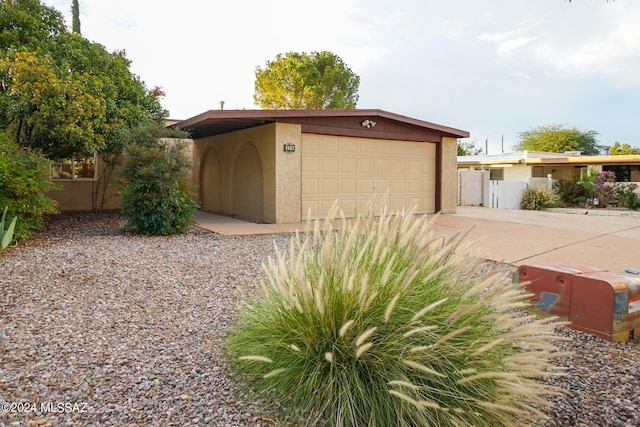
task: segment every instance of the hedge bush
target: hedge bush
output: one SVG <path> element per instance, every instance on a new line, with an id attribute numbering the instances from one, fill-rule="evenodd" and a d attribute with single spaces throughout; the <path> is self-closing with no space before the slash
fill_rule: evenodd
<path id="1" fill-rule="evenodd" d="M 282 403 L 307 425 L 359 426 L 520 426 L 545 417 L 541 410 L 549 405 L 546 397 L 560 391 L 537 381 L 559 372 L 552 362 L 556 348 L 549 341 L 556 338 L 551 321 L 532 318 L 515 309 L 526 307 L 526 293 L 502 272 L 480 273 L 481 261 L 466 254 L 464 237 L 447 241 L 434 233 L 426 217 L 415 217 L 411 211 L 389 216 L 382 210 L 380 216 L 364 215 L 337 230 L 331 221 L 322 229 L 317 222 L 313 234 L 293 237 L 288 251 L 276 250 L 276 257 L 267 261 L 261 295 L 249 299 L 237 318 L 226 346 L 236 373 L 247 381 L 247 386 L 268 404 Z"/>
<path id="2" fill-rule="evenodd" d="M 14 239 L 19 240 L 27 238 L 32 230 L 41 227 L 44 223 L 44 216 L 56 212 L 56 202 L 45 194 L 56 187 L 49 179 L 50 169 L 50 162 L 40 153 L 21 146 L 9 140 L 7 135 L 0 132 L 0 211 L 8 206 L 7 217 L 11 218 L 18 217 L 14 232 Z"/>
<path id="3" fill-rule="evenodd" d="M 185 153 L 183 143 L 174 141 L 149 145 L 135 144 L 129 147 L 125 153 L 126 160 L 120 171 L 121 181 L 120 195 L 122 196 L 121 211 L 128 220 L 128 230 L 137 233 L 155 235 L 183 234 L 193 222 L 195 203 L 186 180 L 191 163 Z"/>

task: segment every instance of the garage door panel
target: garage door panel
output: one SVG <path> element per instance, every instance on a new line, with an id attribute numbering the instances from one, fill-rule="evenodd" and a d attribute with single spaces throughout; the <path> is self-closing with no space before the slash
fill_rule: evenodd
<path id="1" fill-rule="evenodd" d="M 399 142 L 400 143 L 392 144 L 393 149 L 393 153 L 397 155 L 403 155 L 403 156 L 407 154 L 407 148 L 409 144 L 405 143 Z"/>
<path id="2" fill-rule="evenodd" d="M 336 178 L 323 178 L 321 182 L 321 194 L 325 195 L 328 194 L 338 194 L 338 184 L 339 180 Z"/>
<path id="3" fill-rule="evenodd" d="M 394 179 L 392 180 L 391 191 L 394 193 L 398 193 L 405 194 L 407 191 L 406 184 L 406 180 L 404 179 Z"/>
<path id="4" fill-rule="evenodd" d="M 338 150 L 338 139 L 334 137 L 330 136 L 322 136 L 321 135 L 320 140 L 319 148 L 321 152 L 326 153 L 337 152 Z"/>
<path id="5" fill-rule="evenodd" d="M 359 173 L 362 174 L 372 174 L 376 171 L 374 167 L 375 163 L 374 158 L 360 158 L 359 161 Z"/>
<path id="6" fill-rule="evenodd" d="M 422 170 L 421 166 L 422 162 L 418 160 L 407 160 L 406 163 L 406 171 L 408 174 L 415 175 L 420 175 Z"/>
<path id="7" fill-rule="evenodd" d="M 341 180 L 341 186 L 340 190 L 341 194 L 348 195 L 357 195 L 358 193 L 357 179 L 353 179 L 355 178 L 349 179 L 346 178 Z"/>
<path id="8" fill-rule="evenodd" d="M 407 187 L 406 188 L 407 192 L 413 194 L 418 194 L 422 192 L 422 181 L 419 179 L 408 179 L 406 182 Z"/>
<path id="9" fill-rule="evenodd" d="M 358 192 L 362 194 L 372 194 L 374 190 L 374 182 L 373 178 L 362 178 L 358 179 Z"/>
<path id="10" fill-rule="evenodd" d="M 344 153 L 349 153 L 356 154 L 358 151 L 358 140 L 349 138 L 341 138 L 340 141 L 340 145 L 339 150 Z"/>
<path id="11" fill-rule="evenodd" d="M 388 154 L 392 152 L 391 145 L 392 143 L 389 141 L 381 140 L 377 140 L 374 142 L 376 146 L 376 152 L 379 154 Z"/>
<path id="12" fill-rule="evenodd" d="M 355 157 L 342 157 L 340 160 L 341 168 L 340 168 L 343 173 L 357 173 L 358 159 Z"/>
<path id="13" fill-rule="evenodd" d="M 333 173 L 338 172 L 338 166 L 339 162 L 338 157 L 321 157 L 320 160 L 322 166 L 320 170 L 324 173 Z"/>
<path id="14" fill-rule="evenodd" d="M 317 157 L 306 156 L 302 158 L 302 171 L 303 173 L 308 172 L 318 172 L 319 170 L 319 161 L 318 157 Z"/>
<path id="15" fill-rule="evenodd" d="M 390 174 L 391 172 L 391 161 L 388 159 L 377 159 L 376 164 L 376 170 L 375 172 L 379 174 Z"/>
<path id="16" fill-rule="evenodd" d="M 393 172 L 395 176 L 395 174 L 404 175 L 408 172 L 406 162 L 407 164 L 406 160 L 402 160 L 394 159 L 393 162 Z"/>
<path id="17" fill-rule="evenodd" d="M 315 195 L 319 194 L 319 179 L 317 178 L 303 178 L 302 181 L 302 191 L 304 194 Z"/>
<path id="18" fill-rule="evenodd" d="M 376 179 L 374 184 L 375 188 L 378 193 L 386 193 L 386 192 L 391 190 L 391 180 L 389 179 Z"/>
<path id="19" fill-rule="evenodd" d="M 376 149 L 375 141 L 371 140 L 359 140 L 358 143 L 358 151 L 361 153 L 375 153 Z"/>
<path id="20" fill-rule="evenodd" d="M 315 138 L 305 134 L 302 143 L 302 183 L 303 217 L 311 207 L 314 217 L 324 217 L 337 198 L 346 216 L 352 216 L 367 209 L 372 195 L 384 195 L 388 192 L 387 202 L 390 209 L 397 210 L 416 202 L 419 212 L 435 212 L 435 144 L 416 142 L 381 140 L 371 140 L 360 138 L 325 136 Z"/>

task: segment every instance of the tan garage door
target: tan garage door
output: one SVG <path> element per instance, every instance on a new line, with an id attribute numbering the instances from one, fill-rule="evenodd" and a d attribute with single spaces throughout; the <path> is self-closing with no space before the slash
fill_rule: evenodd
<path id="1" fill-rule="evenodd" d="M 302 143 L 302 216 L 306 219 L 309 214 L 313 218 L 325 216 L 336 198 L 347 218 L 365 210 L 370 199 L 373 194 L 385 195 L 388 190 L 388 206 L 393 210 L 398 210 L 416 202 L 419 213 L 433 213 L 435 209 L 435 185 L 436 145 L 432 143 L 342 137 L 311 134 L 303 134 Z"/>

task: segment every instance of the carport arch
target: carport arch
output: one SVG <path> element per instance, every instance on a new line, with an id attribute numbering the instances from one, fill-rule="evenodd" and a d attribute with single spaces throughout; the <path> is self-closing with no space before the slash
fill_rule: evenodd
<path id="1" fill-rule="evenodd" d="M 250 141 L 246 141 L 239 144 L 234 156 L 232 164 L 230 185 L 231 205 L 233 214 L 262 221 L 264 218 L 264 205 L 263 194 L 264 188 L 263 165 L 260 155 L 255 145 Z"/>
<path id="2" fill-rule="evenodd" d="M 207 149 L 202 157 L 200 169 L 200 181 L 199 196 L 202 208 L 207 211 L 218 212 L 222 211 L 221 190 L 221 164 L 219 154 L 215 148 L 211 147 Z"/>

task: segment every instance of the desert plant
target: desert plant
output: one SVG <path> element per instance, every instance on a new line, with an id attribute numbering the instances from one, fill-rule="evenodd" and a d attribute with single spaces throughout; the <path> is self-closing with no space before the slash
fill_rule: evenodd
<path id="1" fill-rule="evenodd" d="M 21 240 L 27 238 L 32 229 L 43 226 L 45 215 L 56 212 L 56 202 L 45 194 L 56 187 L 49 179 L 50 163 L 43 155 L 36 151 L 28 148 L 22 147 L 8 139 L 7 135 L 0 132 L 0 206 L 6 206 L 10 215 L 20 217 L 14 229 L 14 239 Z"/>
<path id="2" fill-rule="evenodd" d="M 121 212 L 128 220 L 128 228 L 135 233 L 155 235 L 181 234 L 193 223 L 195 204 L 186 180 L 190 162 L 185 153 L 183 144 L 176 141 L 148 145 L 136 144 L 129 147 L 124 154 L 127 160 L 123 165 L 120 173 L 122 178 L 120 192 L 122 197 Z"/>
<path id="3" fill-rule="evenodd" d="M 10 222 L 7 228 L 5 230 L 5 223 L 8 207 L 5 207 L 0 222 L 0 251 L 6 249 L 13 240 L 14 232 L 17 220 L 17 217 L 14 217 Z"/>
<path id="4" fill-rule="evenodd" d="M 618 183 L 617 188 L 617 199 L 620 206 L 630 209 L 635 210 L 640 208 L 640 196 L 637 191 L 638 185 L 632 182 L 630 183 Z"/>
<path id="5" fill-rule="evenodd" d="M 238 316 L 226 345 L 237 372 L 268 402 L 283 402 L 308 423 L 341 426 L 475 426 L 524 425 L 544 415 L 541 409 L 549 405 L 546 397 L 559 391 L 537 380 L 558 374 L 552 362 L 555 348 L 549 341 L 556 338 L 550 319 L 533 319 L 517 309 L 526 306 L 527 295 L 520 286 L 512 284 L 505 273 L 496 270 L 480 275 L 481 260 L 467 254 L 464 235 L 447 241 L 432 231 L 432 223 L 424 216 L 415 216 L 412 210 L 389 215 L 382 208 L 375 217 L 371 212 L 335 229 L 330 217 L 322 228 L 317 221 L 312 234 L 293 236 L 288 252 L 276 249 L 276 257 L 266 262 L 261 294 L 248 301 Z"/>
<path id="6" fill-rule="evenodd" d="M 558 194 L 554 189 L 542 186 L 540 187 L 529 187 L 524 191 L 521 202 L 521 208 L 527 210 L 546 210 L 546 209 L 558 206 L 560 202 L 560 198 Z"/>
<path id="7" fill-rule="evenodd" d="M 559 179 L 554 183 L 554 187 L 560 198 L 561 203 L 565 206 L 577 206 L 584 205 L 589 197 L 589 193 L 588 188 L 583 185 L 583 183 L 577 175 L 570 179 Z"/>

